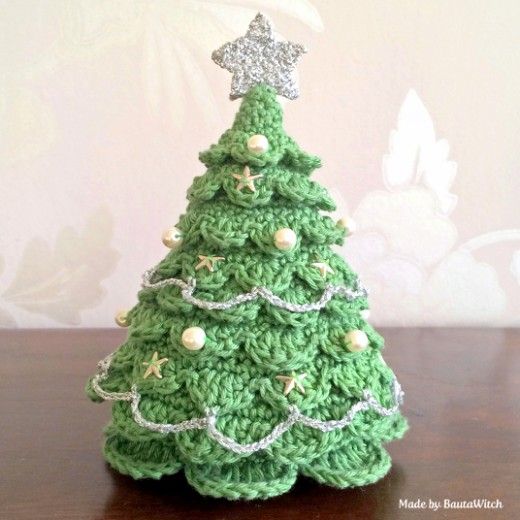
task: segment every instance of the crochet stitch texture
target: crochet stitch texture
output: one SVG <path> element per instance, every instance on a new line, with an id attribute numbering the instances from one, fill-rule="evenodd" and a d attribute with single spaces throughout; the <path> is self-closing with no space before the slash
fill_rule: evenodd
<path id="1" fill-rule="evenodd" d="M 222 310 L 203 309 L 186 302 L 178 285 L 156 287 L 145 287 L 138 293 L 139 303 L 128 313 L 129 327 L 127 339 L 104 365 L 107 377 L 90 379 L 86 392 L 95 401 L 114 399 L 112 419 L 105 431 L 104 455 L 110 465 L 120 472 L 136 478 L 157 478 L 183 470 L 188 481 L 200 494 L 231 499 L 269 498 L 289 491 L 300 474 L 337 488 L 369 484 L 385 476 L 392 462 L 382 444 L 403 436 L 408 424 L 395 405 L 395 375 L 382 359 L 383 338 L 359 315 L 367 306 L 365 295 L 352 299 L 336 293 L 320 311 L 292 312 L 259 298 Z M 196 178 L 188 191 L 189 206 L 177 225 L 183 236 L 182 246 L 168 254 L 155 269 L 151 283 L 171 278 L 196 281 L 195 297 L 209 301 L 225 301 L 262 286 L 286 301 L 300 305 L 319 300 L 327 284 L 358 288 L 357 276 L 331 246 L 343 242 L 346 231 L 320 212 L 336 208 L 326 190 L 308 177 L 321 164 L 319 159 L 302 151 L 284 131 L 282 110 L 271 87 L 261 84 L 247 91 L 231 128 L 200 157 L 208 171 Z M 239 453 L 216 440 L 220 434 L 243 446 L 268 436 L 295 411 L 317 421 L 338 421 L 357 406 L 349 424 L 326 431 L 296 421 L 267 446 L 252 452 Z M 130 399 L 138 394 L 138 414 L 151 423 L 171 425 L 206 417 L 197 427 L 176 431 L 155 431 L 138 423 Z M 184 329 L 197 326 L 205 329 L 207 340 L 202 350 L 187 351 L 180 340 Z M 366 332 L 370 345 L 363 352 L 350 352 L 343 341 L 346 332 L 357 329 Z M 273 234 L 280 228 L 292 228 L 299 239 L 291 251 L 280 251 L 273 244 Z M 284 396 L 284 385 L 275 376 L 306 373 L 303 393 L 295 390 Z M 255 181 L 256 191 L 238 189 L 233 174 L 240 173 L 247 164 L 253 175 L 264 175 Z M 162 377 L 143 378 L 144 365 L 155 352 L 169 360 L 161 366 Z M 252 154 L 245 143 L 254 134 L 266 135 L 270 149 L 261 155 Z M 223 256 L 213 270 L 195 270 L 199 255 Z M 325 279 L 311 263 L 326 262 L 333 270 Z M 218 433 L 211 436 L 205 426 L 211 421 Z M 370 394 L 373 406 L 359 406 Z M 386 416 L 380 409 L 393 410 Z"/>

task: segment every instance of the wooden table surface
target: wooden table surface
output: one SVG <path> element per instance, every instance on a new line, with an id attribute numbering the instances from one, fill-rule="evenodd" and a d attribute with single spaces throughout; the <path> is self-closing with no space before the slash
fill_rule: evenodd
<path id="1" fill-rule="evenodd" d="M 164 519 L 203 520 L 262 519 L 293 520 L 436 518 L 520 518 L 520 330 L 507 329 L 390 329 L 381 331 L 386 337 L 385 358 L 396 373 L 406 393 L 403 412 L 409 418 L 411 429 L 403 440 L 388 445 L 394 464 L 391 472 L 379 483 L 359 489 L 338 490 L 321 486 L 301 476 L 292 491 L 284 496 L 261 502 L 231 502 L 201 497 L 187 485 L 182 474 L 156 481 L 137 481 L 117 474 L 107 467 L 100 454 L 101 432 L 110 415 L 110 404 L 92 404 L 83 393 L 84 381 L 95 372 L 97 361 L 118 346 L 126 331 L 120 330 L 0 331 L 0 519 Z M 430 501 L 486 499 L 502 501 L 503 509 L 429 509 Z M 419 499 L 425 501 L 425 509 L 407 509 L 399 505 L 401 501 L 415 502 Z"/>

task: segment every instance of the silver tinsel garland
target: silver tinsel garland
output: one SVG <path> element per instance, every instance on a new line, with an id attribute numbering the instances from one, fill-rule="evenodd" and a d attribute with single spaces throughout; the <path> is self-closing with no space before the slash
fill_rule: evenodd
<path id="1" fill-rule="evenodd" d="M 313 303 L 301 304 L 297 304 L 286 301 L 274 294 L 268 289 L 264 287 L 255 287 L 249 292 L 240 294 L 228 300 L 221 302 L 209 301 L 200 299 L 193 296 L 196 287 L 196 283 L 195 279 L 190 279 L 186 282 L 178 278 L 169 278 L 154 283 L 151 281 L 156 272 L 156 268 L 144 272 L 142 280 L 142 288 L 157 289 L 170 285 L 174 285 L 180 288 L 183 299 L 189 303 L 199 308 L 209 310 L 226 310 L 246 302 L 252 301 L 261 298 L 275 306 L 292 312 L 301 313 L 320 310 L 336 295 L 340 295 L 351 301 L 360 298 L 365 298 L 368 293 L 366 289 L 359 284 L 356 290 L 343 286 L 330 284 L 326 286 L 319 300 Z"/>

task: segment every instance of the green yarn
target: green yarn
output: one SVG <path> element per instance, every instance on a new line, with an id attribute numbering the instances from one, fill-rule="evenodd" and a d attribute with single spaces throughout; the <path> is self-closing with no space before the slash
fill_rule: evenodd
<path id="1" fill-rule="evenodd" d="M 368 305 L 364 297 L 351 301 L 336 295 L 322 310 L 295 314 L 259 299 L 224 310 L 213 311 L 195 307 L 184 300 L 178 287 L 170 285 L 157 289 L 141 289 L 138 304 L 130 311 L 128 337 L 114 355 L 102 390 L 109 392 L 128 392 L 134 385 L 141 397 L 138 409 L 149 422 L 174 424 L 204 416 L 208 408 L 217 409 L 217 430 L 241 444 L 256 442 L 287 418 L 289 406 L 296 405 L 302 414 L 322 421 L 339 419 L 369 391 L 384 408 L 394 406 L 391 386 L 395 376 L 379 356 L 384 340 L 359 314 Z M 334 204 L 326 190 L 308 178 L 320 164 L 319 158 L 304 153 L 283 130 L 283 113 L 272 88 L 262 85 L 252 88 L 244 98 L 231 128 L 208 150 L 199 154 L 208 171 L 195 179 L 188 192 L 189 206 L 177 225 L 184 237 L 180 248 L 169 253 L 158 265 L 154 281 L 169 278 L 196 279 L 196 297 L 211 301 L 224 301 L 262 285 L 290 303 L 304 304 L 318 300 L 327 284 L 354 286 L 358 278 L 342 258 L 331 250 L 333 244 L 342 244 L 346 231 L 320 212 L 334 210 Z M 385 417 L 370 409 L 357 414 L 349 426 L 324 432 L 296 423 L 267 448 L 248 454 L 236 453 L 215 442 L 203 428 L 171 433 L 154 432 L 136 423 L 128 400 L 113 403 L 112 419 L 105 432 L 104 456 L 113 468 L 134 478 L 157 478 L 183 470 L 188 481 L 201 494 L 232 499 L 266 498 L 288 492 L 300 473 L 330 486 L 341 488 L 375 482 L 386 474 L 392 463 L 382 444 L 403 436 L 408 424 L 399 412 Z M 202 350 L 188 351 L 180 341 L 184 329 L 196 326 L 204 328 L 207 339 Z M 342 340 L 347 330 L 363 329 L 371 342 L 365 352 L 351 353 Z M 304 394 L 294 390 L 286 396 L 276 376 L 293 372 L 306 373 Z M 292 251 L 280 251 L 273 244 L 274 231 L 287 227 L 295 231 L 299 240 Z M 241 172 L 245 164 L 263 177 L 255 181 L 256 191 L 238 190 L 232 174 Z M 169 359 L 161 368 L 162 378 L 143 378 L 144 363 L 156 352 Z M 246 141 L 252 134 L 265 134 L 270 144 L 267 152 L 257 156 L 248 151 Z M 206 269 L 196 270 L 199 254 L 224 256 L 212 272 Z M 311 263 L 325 261 L 334 271 L 325 279 Z M 95 401 L 101 400 L 89 382 L 86 393 Z"/>

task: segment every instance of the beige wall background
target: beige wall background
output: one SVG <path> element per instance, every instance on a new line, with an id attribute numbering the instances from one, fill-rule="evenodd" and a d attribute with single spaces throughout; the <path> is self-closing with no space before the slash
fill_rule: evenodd
<path id="1" fill-rule="evenodd" d="M 142 272 L 159 261 L 167 252 L 159 239 L 163 229 L 175 223 L 186 206 L 185 193 L 194 176 L 204 172 L 196 157 L 228 128 L 240 102 L 227 100 L 230 75 L 211 62 L 210 51 L 242 34 L 258 9 L 270 17 L 280 34 L 309 48 L 299 67 L 301 97 L 285 104 L 287 130 L 305 150 L 322 156 L 324 165 L 314 178 L 327 187 L 338 203 L 338 214 L 352 214 L 360 228 L 342 250 L 371 291 L 372 319 L 376 325 L 520 325 L 520 3 L 514 0 L 480 1 L 454 0 L 328 1 L 74 0 L 20 0 L 1 3 L 0 146 L 0 326 L 13 327 L 112 326 L 115 310 L 134 305 Z"/>

